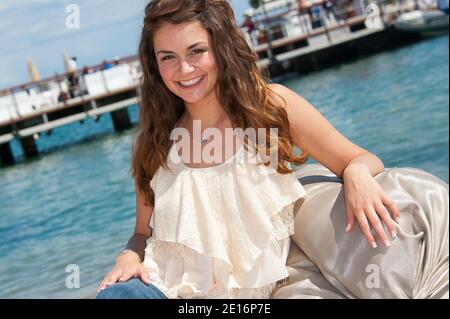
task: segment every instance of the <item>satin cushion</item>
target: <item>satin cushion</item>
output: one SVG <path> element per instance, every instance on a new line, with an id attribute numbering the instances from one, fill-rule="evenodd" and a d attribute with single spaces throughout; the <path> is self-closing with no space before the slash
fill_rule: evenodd
<path id="1" fill-rule="evenodd" d="M 448 251 L 449 199 L 448 184 L 428 172 L 414 168 L 389 168 L 374 177 L 389 197 L 397 205 L 402 218 L 397 226 L 398 236 L 388 248 L 379 243 L 378 248 L 374 249 L 370 247 L 358 226 L 349 234 L 345 234 L 346 216 L 343 185 L 341 180 L 321 164 L 307 164 L 296 168 L 295 172 L 307 193 L 306 197 L 298 200 L 294 208 L 295 218 L 295 234 L 291 236 L 291 245 L 287 262 L 288 269 L 291 278 L 289 282 L 273 291 L 271 298 L 449 298 Z"/>

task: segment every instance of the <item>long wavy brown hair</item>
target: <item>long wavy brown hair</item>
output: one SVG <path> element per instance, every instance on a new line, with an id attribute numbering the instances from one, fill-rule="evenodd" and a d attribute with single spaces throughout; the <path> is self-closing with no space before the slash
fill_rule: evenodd
<path id="1" fill-rule="evenodd" d="M 308 154 L 302 150 L 299 157 L 295 154 L 289 128 L 288 117 L 284 107 L 276 103 L 269 93 L 277 94 L 267 86 L 269 82 L 267 73 L 261 73 L 256 66 L 257 56 L 236 24 L 233 11 L 228 1 L 224 0 L 153 0 L 146 6 L 144 23 L 139 46 L 139 57 L 143 73 L 141 81 L 138 132 L 133 144 L 131 170 L 137 186 L 145 196 L 145 205 L 154 206 L 154 193 L 149 184 L 157 169 L 161 166 L 168 170 L 167 159 L 171 146 L 170 133 L 185 110 L 183 100 L 168 89 L 161 78 L 153 48 L 153 33 L 165 22 L 176 24 L 199 21 L 211 36 L 214 57 L 219 69 L 216 90 L 217 97 L 233 123 L 233 127 L 243 129 L 278 128 L 278 172 L 284 174 L 292 173 L 287 163 L 302 164 L 308 160 Z M 269 146 L 269 133 L 266 141 Z M 285 103 L 284 99 L 278 95 Z"/>

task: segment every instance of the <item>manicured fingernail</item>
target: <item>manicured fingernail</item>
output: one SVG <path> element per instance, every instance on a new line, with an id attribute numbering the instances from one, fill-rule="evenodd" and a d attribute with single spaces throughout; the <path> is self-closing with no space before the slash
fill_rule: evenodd
<path id="1" fill-rule="evenodd" d="M 347 225 L 346 232 L 349 232 L 350 228 L 350 225 Z"/>
<path id="2" fill-rule="evenodd" d="M 383 242 L 386 247 L 390 247 L 391 245 L 391 244 L 389 240 L 387 240 L 383 241 Z"/>
<path id="3" fill-rule="evenodd" d="M 372 242 L 372 244 L 371 244 L 373 248 L 377 248 L 378 247 L 376 243 L 377 242 Z"/>
<path id="4" fill-rule="evenodd" d="M 391 230 L 391 234 L 393 238 L 396 238 L 397 237 L 397 233 L 394 229 L 392 232 Z"/>
<path id="5" fill-rule="evenodd" d="M 398 222 L 400 221 L 400 217 L 398 216 L 394 218 L 396 219 L 395 220 Z"/>

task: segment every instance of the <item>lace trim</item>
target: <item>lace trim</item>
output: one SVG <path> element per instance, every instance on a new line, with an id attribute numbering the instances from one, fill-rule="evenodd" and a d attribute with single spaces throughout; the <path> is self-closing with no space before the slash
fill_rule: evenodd
<path id="1" fill-rule="evenodd" d="M 251 298 L 260 299 L 269 299 L 276 288 L 286 285 L 290 282 L 290 276 L 261 287 L 247 288 L 231 288 L 224 291 L 222 288 L 221 293 L 209 293 L 201 292 L 195 283 L 180 284 L 171 288 L 166 287 L 162 280 L 155 274 L 150 274 L 150 281 L 170 299 L 193 299 L 200 298 L 223 299 L 247 299 Z"/>
<path id="2" fill-rule="evenodd" d="M 280 245 L 278 241 L 290 236 L 290 235 L 294 234 L 294 220 L 293 207 L 295 203 L 294 202 L 284 207 L 281 211 L 273 215 L 271 220 L 274 228 L 271 236 L 277 240 L 269 240 L 269 247 L 277 256 L 281 255 L 281 249 Z M 152 243 L 153 247 L 160 248 L 163 246 L 171 250 L 178 257 L 183 258 L 187 257 L 192 249 L 182 244 L 175 242 L 171 242 L 160 240 L 152 239 Z M 213 258 L 215 256 L 209 256 Z"/>
<path id="3" fill-rule="evenodd" d="M 281 211 L 273 215 L 271 220 L 274 228 L 273 234 L 278 241 L 282 239 L 290 236 L 294 234 L 294 214 L 293 209 L 296 201 L 294 201 L 284 207 Z"/>
<path id="4" fill-rule="evenodd" d="M 276 287 L 288 283 L 290 278 L 289 276 L 261 287 L 254 287 L 246 288 L 236 287 L 225 289 L 223 286 L 215 296 L 214 292 L 202 292 L 195 283 L 184 283 L 170 288 L 166 287 L 164 283 L 157 274 L 150 274 L 150 276 L 157 287 L 170 298 L 199 298 L 229 298 L 238 299 L 249 298 L 268 299 Z M 285 206 L 271 217 L 273 227 L 273 231 L 267 247 L 278 256 L 281 256 L 282 250 L 279 241 L 294 234 L 294 217 L 293 208 L 296 202 L 296 200 Z M 163 252 L 170 250 L 173 255 L 179 258 L 186 258 L 197 251 L 181 243 L 173 242 L 150 238 L 151 241 L 147 244 L 146 252 L 152 257 L 154 249 Z M 229 275 L 231 275 L 232 265 L 221 259 L 225 264 L 230 266 Z M 213 255 L 208 257 L 215 258 Z"/>
<path id="5" fill-rule="evenodd" d="M 249 298 L 268 299 L 275 288 L 288 282 L 290 278 L 286 277 L 275 282 L 259 287 L 236 287 L 224 289 L 221 285 L 219 290 L 214 290 L 214 288 L 209 292 L 201 292 L 195 283 L 185 283 L 172 287 L 166 287 L 164 283 L 161 279 L 158 274 L 152 273 L 150 275 L 151 281 L 165 294 L 171 298 L 199 298 L 220 298 L 243 299 Z M 195 251 L 185 245 L 175 242 L 168 242 L 157 240 L 152 240 L 150 245 L 147 245 L 146 252 L 150 257 L 153 256 L 154 251 L 157 250 L 164 252 L 170 249 L 175 256 L 181 258 L 189 258 Z M 281 254 L 281 248 L 278 242 L 274 240 L 271 240 L 270 249 L 273 249 L 278 255 Z M 230 271 L 230 276 L 231 274 L 232 265 Z"/>
<path id="6" fill-rule="evenodd" d="M 274 289 L 278 287 L 286 284 L 290 282 L 290 277 L 286 277 L 273 283 L 266 285 L 262 287 L 252 288 L 230 288 L 229 294 L 235 299 L 255 298 L 264 299 L 269 299 Z"/>
<path id="7" fill-rule="evenodd" d="M 251 288 L 232 288 L 220 293 L 215 293 L 207 294 L 200 291 L 197 285 L 193 283 L 183 284 L 170 288 L 166 287 L 158 276 L 154 274 L 150 274 L 150 279 L 153 285 L 154 285 L 159 289 L 170 299 L 198 299 L 202 298 L 217 299 L 247 299 L 251 298 L 258 299 L 270 299 L 271 296 L 275 289 L 290 282 L 290 277 L 284 278 L 276 282 L 261 287 Z"/>

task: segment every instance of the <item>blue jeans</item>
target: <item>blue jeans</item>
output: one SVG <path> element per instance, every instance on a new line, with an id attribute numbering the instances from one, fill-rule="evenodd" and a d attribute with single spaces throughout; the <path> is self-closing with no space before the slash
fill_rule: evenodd
<path id="1" fill-rule="evenodd" d="M 97 294 L 96 299 L 167 299 L 167 297 L 157 288 L 153 284 L 148 285 L 144 283 L 138 278 L 134 278 L 124 282 L 120 282 L 116 283 L 109 287 L 104 289 Z"/>

